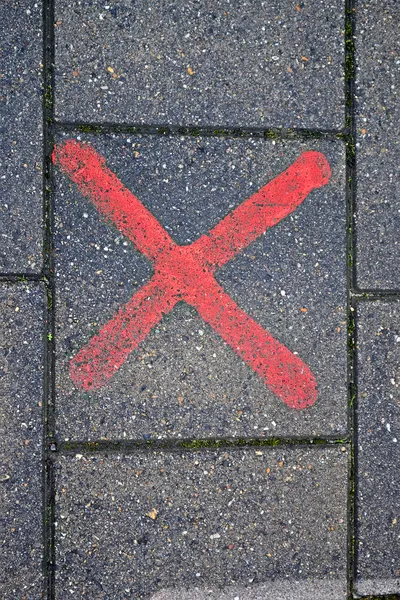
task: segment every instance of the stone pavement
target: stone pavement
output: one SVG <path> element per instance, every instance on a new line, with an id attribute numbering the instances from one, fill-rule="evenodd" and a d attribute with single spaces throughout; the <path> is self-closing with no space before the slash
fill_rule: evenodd
<path id="1" fill-rule="evenodd" d="M 400 222 L 399 173 L 400 5 L 394 0 L 276 1 L 135 1 L 13 0 L 2 6 L 1 42 L 0 247 L 1 354 L 0 359 L 0 512 L 1 518 L 0 599 L 63 600 L 67 598 L 169 600 L 341 600 L 400 597 L 400 392 Z"/>

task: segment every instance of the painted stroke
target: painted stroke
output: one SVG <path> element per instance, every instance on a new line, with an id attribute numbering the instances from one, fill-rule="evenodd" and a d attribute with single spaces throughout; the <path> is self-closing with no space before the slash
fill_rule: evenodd
<path id="1" fill-rule="evenodd" d="M 274 338 L 239 307 L 217 282 L 214 276 L 215 271 L 265 232 L 295 210 L 312 190 L 327 185 L 331 174 L 329 163 L 323 154 L 315 151 L 304 151 L 290 167 L 264 186 L 230 213 L 208 232 L 190 245 L 181 246 L 176 243 L 157 220 L 106 165 L 106 161 L 90 144 L 69 140 L 55 147 L 52 160 L 77 186 L 81 193 L 93 203 L 101 214 L 111 220 L 115 225 L 154 265 L 154 275 L 70 361 L 70 375 L 75 384 L 89 390 L 103 387 L 122 365 L 130 354 L 146 337 L 155 325 L 181 300 L 196 308 L 201 316 L 264 381 L 271 391 L 291 408 L 302 409 L 313 405 L 317 398 L 317 386 L 315 378 L 308 366 L 296 355 Z"/>

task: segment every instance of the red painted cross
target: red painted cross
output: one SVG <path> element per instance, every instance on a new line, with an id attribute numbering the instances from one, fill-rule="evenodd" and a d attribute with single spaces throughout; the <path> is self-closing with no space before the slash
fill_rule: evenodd
<path id="1" fill-rule="evenodd" d="M 104 159 L 91 145 L 70 140 L 54 148 L 53 160 L 70 179 L 75 182 L 83 195 L 89 198 L 101 213 L 112 220 L 115 224 L 154 265 L 154 275 L 78 353 L 70 362 L 70 375 L 75 384 L 87 390 L 101 387 L 108 382 L 125 361 L 130 353 L 144 340 L 154 326 L 181 300 L 196 308 L 201 316 L 264 381 L 270 389 L 290 407 L 300 409 L 313 405 L 317 397 L 316 380 L 309 368 L 302 360 L 274 338 L 239 307 L 218 283 L 214 277 L 214 272 L 267 230 L 296 209 L 313 189 L 327 185 L 331 173 L 329 165 L 323 154 L 313 151 L 305 152 L 287 169 L 232 211 L 206 234 L 187 247 L 178 245 L 156 219 L 107 167 Z"/>

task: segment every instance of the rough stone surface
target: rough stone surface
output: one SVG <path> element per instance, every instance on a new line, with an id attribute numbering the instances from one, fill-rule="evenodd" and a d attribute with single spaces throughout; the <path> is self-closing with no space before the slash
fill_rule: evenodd
<path id="1" fill-rule="evenodd" d="M 10 273 L 39 272 L 41 268 L 42 238 L 42 97 L 40 64 L 42 59 L 42 24 L 41 3 L 25 0 L 13 1 L 4 3 L 3 18 L 0 25 L 1 42 L 0 49 L 0 273 Z"/>
<path id="2" fill-rule="evenodd" d="M 400 4 L 394 0 L 389 0 L 383 4 L 377 0 L 361 2 L 357 10 L 357 35 L 356 44 L 357 56 L 356 122 L 357 128 L 357 217 L 356 222 L 357 244 L 357 285 L 363 288 L 400 289 L 400 269 L 395 267 L 400 261 L 400 172 L 399 168 L 400 158 L 399 126 L 400 116 L 400 38 L 398 28 L 400 17 Z"/>
<path id="3" fill-rule="evenodd" d="M 78 120 L 189 125 L 272 126 L 326 128 L 342 128 L 344 124 L 343 42 L 344 0 L 334 0 L 305 3 L 283 0 L 274 3 L 236 0 L 223 4 L 210 1 L 166 3 L 139 0 L 134 3 L 124 0 L 115 4 L 101 1 L 87 2 L 56 0 L 56 114 L 59 119 L 74 122 Z"/>
<path id="4" fill-rule="evenodd" d="M 206 599 L 261 598 L 260 592 L 272 580 L 275 591 L 283 581 L 280 598 L 285 600 L 310 599 L 310 589 L 318 590 L 314 600 L 346 600 L 346 506 L 348 454 L 345 447 L 327 448 L 310 448 L 252 449 L 227 451 L 141 452 L 131 456 L 106 455 L 94 457 L 78 455 L 60 457 L 57 469 L 57 598 L 73 597 L 78 598 L 134 598 L 158 600 L 169 598 Z"/>
<path id="5" fill-rule="evenodd" d="M 358 343 L 358 470 L 357 572 L 356 591 L 361 595 L 371 594 L 400 593 L 400 532 L 399 496 L 400 482 L 399 472 L 400 454 L 400 370 L 400 308 L 397 302 L 375 302 L 359 304 Z"/>
<path id="6" fill-rule="evenodd" d="M 255 600 L 341 600 L 344 596 L 345 585 L 343 580 L 334 580 L 328 579 L 322 580 L 314 579 L 310 579 L 306 581 L 293 580 L 283 581 L 280 578 L 267 583 L 251 584 L 247 587 L 236 585 L 227 586 L 223 590 L 211 589 L 208 585 L 206 590 L 197 586 L 190 589 L 182 589 L 172 588 L 163 590 L 153 595 L 150 600 Z"/>
<path id="7" fill-rule="evenodd" d="M 0 597 L 4 600 L 14 600 L 19 597 L 34 600 L 42 598 L 42 549 L 41 545 L 42 519 L 41 465 L 42 393 L 42 337 L 43 289 L 35 284 L 23 285 L 11 285 L 1 284 L 0 289 L 0 344 L 1 348 L 0 363 L 0 505 L 1 509 L 0 528 L 1 543 L 0 562 Z"/>
<path id="8" fill-rule="evenodd" d="M 59 435 L 64 439 L 206 437 L 343 435 L 347 425 L 346 350 L 346 287 L 344 157 L 342 142 L 284 142 L 255 139 L 129 137 L 123 136 L 85 137 L 107 158 L 107 164 L 157 218 L 179 244 L 191 243 L 205 233 L 231 210 L 290 165 L 305 150 L 316 149 L 326 154 L 333 172 L 329 185 L 312 192 L 297 210 L 218 271 L 215 276 L 240 307 L 305 361 L 317 378 L 319 395 L 315 406 L 301 411 L 288 408 L 188 305 L 181 303 L 159 323 L 104 388 L 88 392 L 74 386 L 68 372 L 69 361 L 153 273 L 151 264 L 111 224 L 106 222 L 92 205 L 61 172 L 57 174 L 56 207 L 57 356 L 57 419 Z"/>

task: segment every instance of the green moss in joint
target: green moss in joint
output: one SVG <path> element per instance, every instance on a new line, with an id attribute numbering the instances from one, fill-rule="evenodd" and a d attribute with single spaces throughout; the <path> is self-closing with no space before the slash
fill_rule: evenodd
<path id="1" fill-rule="evenodd" d="M 264 137 L 268 139 L 277 139 L 278 137 L 277 131 L 269 130 L 264 132 Z"/>
<path id="2" fill-rule="evenodd" d="M 49 289 L 48 288 L 46 292 L 47 296 L 47 307 L 49 311 L 52 310 L 53 306 L 53 300 L 52 295 Z"/>
<path id="3" fill-rule="evenodd" d="M 353 59 L 355 49 L 353 31 L 351 19 L 347 17 L 345 25 L 345 49 L 346 53 L 345 60 L 345 79 L 350 80 L 354 78 L 354 57 Z"/>
<path id="4" fill-rule="evenodd" d="M 197 128 L 191 128 L 189 132 L 190 135 L 196 137 L 200 136 L 200 130 Z"/>
<path id="5" fill-rule="evenodd" d="M 347 342 L 348 352 L 352 354 L 355 348 L 355 316 L 353 312 L 349 314 L 348 321 L 348 340 Z M 349 258 L 353 258 L 351 256 L 351 254 Z"/>
<path id="6" fill-rule="evenodd" d="M 53 93 L 52 86 L 48 85 L 45 89 L 43 95 L 44 99 L 44 103 L 46 110 L 51 110 L 53 105 Z"/>

